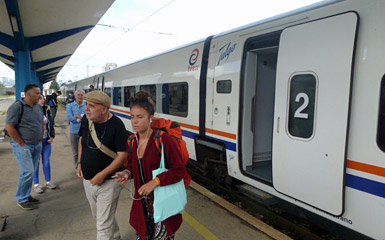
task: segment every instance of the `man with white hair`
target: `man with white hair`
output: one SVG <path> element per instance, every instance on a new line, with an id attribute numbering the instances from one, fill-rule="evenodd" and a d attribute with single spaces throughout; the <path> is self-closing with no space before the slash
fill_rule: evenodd
<path id="1" fill-rule="evenodd" d="M 73 162 L 75 170 L 77 169 L 78 151 L 78 147 L 79 137 L 78 133 L 80 128 L 80 123 L 82 118 L 85 113 L 85 108 L 86 104 L 83 100 L 84 91 L 80 89 L 79 89 L 75 91 L 75 101 L 67 105 L 66 114 L 67 121 L 69 122 L 70 126 L 70 140 L 72 149 L 73 157 Z"/>
<path id="2" fill-rule="evenodd" d="M 127 132 L 121 119 L 109 112 L 111 101 L 110 97 L 105 93 L 98 91 L 92 91 L 83 96 L 86 101 L 85 116 L 82 118 L 79 133 L 79 151 L 77 173 L 78 177 L 83 177 L 83 183 L 86 195 L 90 205 L 92 214 L 96 220 L 97 234 L 97 239 L 100 240 L 120 239 L 119 228 L 115 218 L 115 214 L 122 186 L 111 178 L 116 172 L 123 170 L 127 157 L 126 143 L 127 139 Z"/>

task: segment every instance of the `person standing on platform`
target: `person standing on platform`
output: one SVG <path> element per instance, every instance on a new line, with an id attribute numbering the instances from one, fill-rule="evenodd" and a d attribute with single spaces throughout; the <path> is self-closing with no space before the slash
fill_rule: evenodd
<path id="1" fill-rule="evenodd" d="M 55 119 L 57 111 L 58 105 L 57 97 L 61 95 L 61 91 L 56 91 L 56 94 L 55 92 L 51 94 L 49 101 L 49 104 L 52 116 L 54 127 L 55 125 Z"/>
<path id="2" fill-rule="evenodd" d="M 111 178 L 116 171 L 122 171 L 127 157 L 126 145 L 127 137 L 127 132 L 123 123 L 118 117 L 109 112 L 111 101 L 110 97 L 105 93 L 98 91 L 92 91 L 83 96 L 86 101 L 85 116 L 82 117 L 79 133 L 79 152 L 77 172 L 78 177 L 83 177 L 83 183 L 86 195 L 89 202 L 92 214 L 96 220 L 97 236 L 97 240 L 112 239 L 120 239 L 120 234 L 118 225 L 115 218 L 115 214 L 122 186 Z"/>
<path id="3" fill-rule="evenodd" d="M 185 166 L 181 155 L 175 142 L 172 140 L 170 135 L 166 131 L 162 136 L 162 147 L 164 147 L 164 154 L 168 171 L 157 175 L 153 180 L 152 171 L 159 168 L 161 157 L 155 143 L 155 132 L 150 126 L 154 115 L 155 105 L 149 93 L 140 90 L 135 96 L 131 106 L 131 122 L 133 129 L 136 133 L 132 144 L 132 148 L 128 156 L 128 162 L 125 170 L 116 173 L 117 178 L 116 181 L 125 184 L 130 179 L 134 180 L 135 190 L 130 215 L 130 224 L 136 231 L 136 240 L 156 239 L 169 240 L 174 239 L 176 232 L 182 223 L 182 214 L 177 214 L 166 219 L 160 222 L 154 222 L 154 212 L 153 210 L 154 196 L 153 192 L 156 187 L 169 185 L 181 181 L 185 175 Z"/>
<path id="4" fill-rule="evenodd" d="M 66 105 L 67 105 L 75 101 L 74 91 L 73 93 L 72 90 L 66 100 Z"/>
<path id="5" fill-rule="evenodd" d="M 12 104 L 8 109 L 6 117 L 6 123 L 5 127 L 10 137 L 10 142 L 21 171 L 19 178 L 18 186 L 16 196 L 18 206 L 24 210 L 32 210 L 38 208 L 35 204 L 40 201 L 31 196 L 32 181 L 42 149 L 42 142 L 44 126 L 43 115 L 43 111 L 41 107 L 38 103 L 39 98 L 41 94 L 40 89 L 37 85 L 29 84 L 24 88 L 25 98 Z"/>
<path id="6" fill-rule="evenodd" d="M 45 100 L 43 95 L 41 93 L 38 103 L 43 109 L 44 132 L 43 136 L 42 149 L 41 157 L 42 156 L 43 171 L 46 182 L 46 187 L 50 189 L 55 189 L 56 185 L 51 182 L 51 169 L 50 164 L 51 148 L 52 148 L 51 144 L 55 137 L 55 131 L 52 120 L 51 113 L 47 106 L 45 106 Z M 37 193 L 42 193 L 44 192 L 42 187 L 39 183 L 39 160 L 37 165 L 33 179 L 34 187 L 34 191 Z"/>
<path id="7" fill-rule="evenodd" d="M 81 120 L 83 116 L 85 113 L 85 108 L 86 104 L 83 100 L 84 91 L 80 89 L 78 89 L 75 93 L 75 102 L 71 103 L 67 105 L 66 114 L 67 121 L 70 123 L 70 139 L 73 156 L 73 162 L 75 170 L 77 169 L 78 156 L 79 132 Z"/>
<path id="8" fill-rule="evenodd" d="M 89 92 L 94 91 L 94 85 L 90 85 L 90 87 Z"/>

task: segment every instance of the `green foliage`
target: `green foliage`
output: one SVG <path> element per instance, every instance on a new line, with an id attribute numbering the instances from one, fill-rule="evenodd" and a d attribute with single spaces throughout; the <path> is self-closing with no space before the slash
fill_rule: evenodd
<path id="1" fill-rule="evenodd" d="M 53 82 L 52 80 L 50 87 L 48 88 L 53 89 L 56 91 L 60 89 L 60 87 L 58 83 L 54 80 Z"/>
<path id="2" fill-rule="evenodd" d="M 5 87 L 2 82 L 1 84 L 0 82 L 0 88 L 1 88 Z"/>

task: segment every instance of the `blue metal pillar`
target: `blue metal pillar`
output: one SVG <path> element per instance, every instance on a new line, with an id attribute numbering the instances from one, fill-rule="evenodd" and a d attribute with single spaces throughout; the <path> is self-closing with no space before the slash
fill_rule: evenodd
<path id="1" fill-rule="evenodd" d="M 25 41 L 25 46 L 24 50 L 19 50 L 14 52 L 15 60 L 15 88 L 16 100 L 20 100 L 23 96 L 20 94 L 24 93 L 24 89 L 26 85 L 31 83 L 31 53 L 29 47 L 28 41 Z"/>

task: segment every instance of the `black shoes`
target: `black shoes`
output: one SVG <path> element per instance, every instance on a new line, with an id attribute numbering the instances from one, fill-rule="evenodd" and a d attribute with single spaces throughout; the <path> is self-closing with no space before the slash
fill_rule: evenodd
<path id="1" fill-rule="evenodd" d="M 26 210 L 32 210 L 37 209 L 37 206 L 30 202 L 22 202 L 24 203 L 19 203 L 17 204 L 21 209 Z"/>
<path id="2" fill-rule="evenodd" d="M 35 198 L 34 198 L 31 196 L 28 197 L 28 202 L 32 204 L 36 204 L 39 203 L 39 200 Z"/>
<path id="3" fill-rule="evenodd" d="M 35 205 L 40 202 L 39 201 L 38 199 L 34 198 L 31 196 L 29 196 L 27 202 L 19 203 L 17 204 L 21 209 L 26 210 L 33 210 L 39 208 Z"/>

